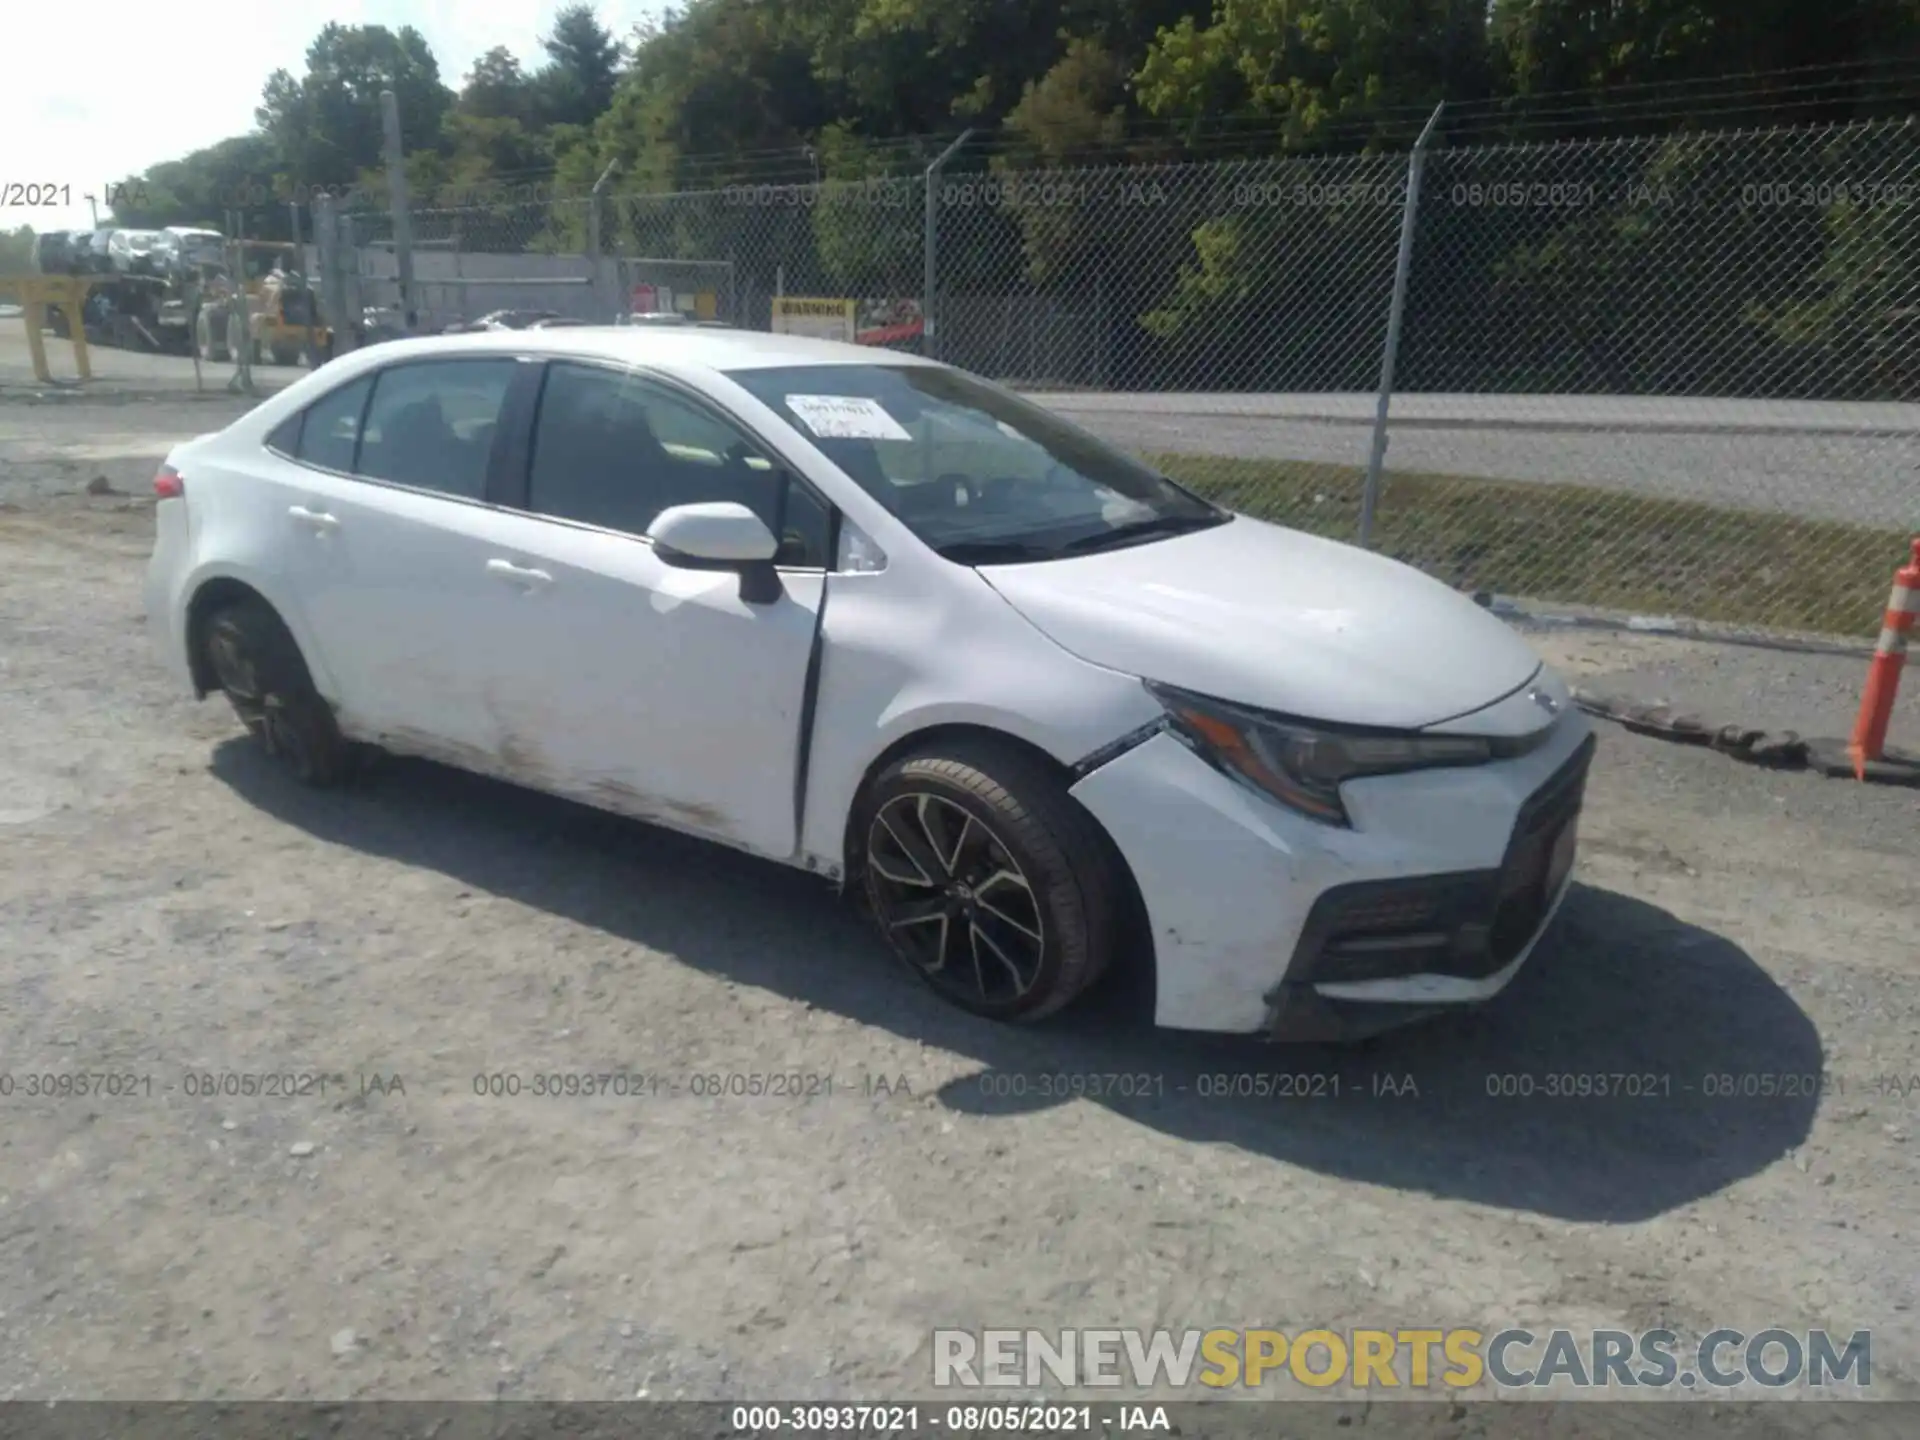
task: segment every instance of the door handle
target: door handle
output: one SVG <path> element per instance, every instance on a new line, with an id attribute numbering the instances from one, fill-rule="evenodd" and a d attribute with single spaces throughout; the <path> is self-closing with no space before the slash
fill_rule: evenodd
<path id="1" fill-rule="evenodd" d="M 526 589 L 544 588 L 552 583 L 552 575 L 542 570 L 519 566 L 503 559 L 494 558 L 488 561 L 486 567 L 489 574 Z"/>
<path id="2" fill-rule="evenodd" d="M 315 511 L 302 505 L 292 505 L 288 511 L 290 516 L 318 532 L 327 532 L 335 530 L 340 526 L 338 520 L 329 513 Z"/>

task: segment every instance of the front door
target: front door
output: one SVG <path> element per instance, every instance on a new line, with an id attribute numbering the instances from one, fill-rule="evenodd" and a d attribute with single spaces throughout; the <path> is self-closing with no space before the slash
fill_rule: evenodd
<path id="1" fill-rule="evenodd" d="M 493 668 L 486 700 L 505 727 L 505 764 L 528 782 L 608 809 L 719 839 L 761 854 L 784 859 L 796 850 L 796 790 L 807 676 L 824 596 L 828 510 L 725 417 L 683 394 L 615 367 L 559 361 L 549 367 L 535 423 L 523 513 L 507 516 L 482 564 L 495 592 L 480 618 Z M 718 499 L 747 503 L 783 539 L 780 596 L 767 603 L 744 602 L 734 573 L 675 568 L 659 559 L 644 532 L 661 509 Z"/>

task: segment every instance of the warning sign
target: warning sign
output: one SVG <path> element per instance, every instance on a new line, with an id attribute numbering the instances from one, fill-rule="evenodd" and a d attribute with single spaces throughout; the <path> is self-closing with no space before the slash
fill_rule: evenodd
<path id="1" fill-rule="evenodd" d="M 856 302 L 852 299 L 809 297 L 777 297 L 772 303 L 772 332 L 849 342 L 856 338 Z"/>

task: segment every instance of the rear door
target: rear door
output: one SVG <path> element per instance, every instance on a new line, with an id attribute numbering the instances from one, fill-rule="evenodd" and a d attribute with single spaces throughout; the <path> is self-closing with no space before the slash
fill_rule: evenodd
<path id="1" fill-rule="evenodd" d="M 343 725 L 357 736 L 485 770 L 500 734 L 484 687 L 491 671 L 479 659 L 489 644 L 480 613 L 497 592 L 487 580 L 483 557 L 510 516 L 487 503 L 486 490 L 503 408 L 522 364 L 509 356 L 405 361 L 351 383 L 308 408 L 290 460 L 278 461 L 274 478 L 283 506 L 289 558 L 307 631 L 334 683 Z"/>

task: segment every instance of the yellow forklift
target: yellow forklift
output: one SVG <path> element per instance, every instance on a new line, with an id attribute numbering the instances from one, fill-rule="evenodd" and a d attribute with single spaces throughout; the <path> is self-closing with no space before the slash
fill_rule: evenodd
<path id="1" fill-rule="evenodd" d="M 235 351 L 243 344 L 250 346 L 249 362 L 256 365 L 313 363 L 330 352 L 331 336 L 321 321 L 314 288 L 301 271 L 298 247 L 284 242 L 241 241 L 228 243 L 238 248 L 248 312 L 248 331 L 243 337 L 231 303 L 233 280 L 226 266 L 208 277 L 200 292 L 200 302 L 194 324 L 194 343 L 204 361 L 223 364 L 236 358 Z"/>

